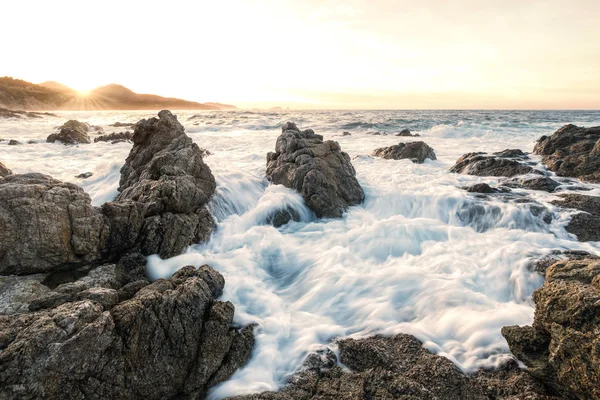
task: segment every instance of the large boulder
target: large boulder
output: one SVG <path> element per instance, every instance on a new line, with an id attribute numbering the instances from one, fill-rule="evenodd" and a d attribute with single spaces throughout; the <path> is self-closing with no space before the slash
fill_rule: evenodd
<path id="1" fill-rule="evenodd" d="M 252 326 L 239 331 L 231 327 L 234 310 L 232 303 L 215 300 L 221 295 L 224 283 L 222 276 L 206 265 L 197 270 L 192 267 L 184 267 L 169 280 L 159 280 L 138 290 L 132 298 L 120 302 L 115 290 L 101 288 L 89 289 L 79 293 L 77 298 L 53 308 L 31 313 L 0 316 L 0 399 L 62 398 L 67 399 L 100 399 L 109 398 L 134 399 L 203 398 L 208 388 L 226 379 L 249 359 L 253 343 Z"/>
<path id="2" fill-rule="evenodd" d="M 468 153 L 461 156 L 450 170 L 450 172 L 480 176 L 498 176 L 511 177 L 533 173 L 542 174 L 540 171 L 536 170 L 524 162 L 529 157 L 519 149 L 507 149 L 503 151 L 494 153 L 490 155 L 483 152 Z"/>
<path id="3" fill-rule="evenodd" d="M 288 122 L 282 128 L 282 133 L 277 139 L 275 152 L 268 152 L 266 174 L 268 180 L 275 184 L 280 184 L 296 190 L 301 193 L 307 206 L 313 210 L 318 217 L 333 218 L 342 216 L 349 206 L 360 204 L 364 199 L 364 193 L 356 178 L 356 173 L 348 154 L 341 151 L 340 145 L 334 141 L 323 141 L 323 137 L 314 133 L 311 129 L 300 131 L 295 124 Z"/>
<path id="4" fill-rule="evenodd" d="M 543 136 L 539 139 L 534 148 L 534 153 L 542 156 L 542 158 L 548 169 L 555 172 L 560 176 L 571 177 L 576 177 L 588 181 L 597 183 L 600 182 L 600 127 L 583 128 L 572 124 L 569 124 L 562 127 L 550 136 Z"/>
<path id="5" fill-rule="evenodd" d="M 559 200 L 552 201 L 552 204 L 564 207 L 578 210 L 583 212 L 573 215 L 565 229 L 569 232 L 576 235 L 579 241 L 600 241 L 600 197 L 596 196 L 591 196 L 571 193 L 561 195 Z"/>
<path id="6" fill-rule="evenodd" d="M 434 150 L 423 141 L 417 141 L 419 142 L 400 143 L 397 145 L 387 147 L 379 148 L 373 151 L 372 155 L 378 157 L 397 160 L 404 159 L 409 159 L 414 163 L 423 163 L 428 158 L 432 160 L 436 160 L 436 156 Z"/>
<path id="7" fill-rule="evenodd" d="M 58 141 L 67 144 L 91 143 L 88 133 L 90 129 L 90 125 L 76 120 L 70 120 L 65 123 L 59 128 L 59 132 L 52 134 L 47 137 L 47 142 L 54 142 Z"/>
<path id="8" fill-rule="evenodd" d="M 391 338 L 378 336 L 359 340 L 345 339 L 338 342 L 340 361 L 346 368 L 336 365 L 336 356 L 331 352 L 312 353 L 306 360 L 303 370 L 292 377 L 287 385 L 279 392 L 270 392 L 240 397 L 236 399 L 269 400 L 285 399 L 324 400 L 351 399 L 361 400 L 374 399 L 388 400 L 395 399 L 407 399 L 453 400 L 458 399 L 479 400 L 498 399 L 559 400 L 551 395 L 547 388 L 519 368 L 516 362 L 510 362 L 496 370 L 482 371 L 470 377 L 464 374 L 448 359 L 431 353 L 422 347 L 422 343 L 412 336 L 401 334 Z"/>
<path id="9" fill-rule="evenodd" d="M 559 261 L 546 270 L 546 280 L 543 287 L 534 292 L 533 299 L 536 305 L 534 321 L 532 326 L 511 326 L 503 328 L 502 332 L 515 356 L 527 365 L 530 374 L 544 381 L 567 398 L 588 399 L 600 399 L 600 333 L 598 329 L 600 325 L 600 258 L 588 258 L 587 259 Z"/>
<path id="10" fill-rule="evenodd" d="M 12 171 L 1 162 L 0 163 L 0 178 L 3 177 L 7 176 L 12 174 Z"/>

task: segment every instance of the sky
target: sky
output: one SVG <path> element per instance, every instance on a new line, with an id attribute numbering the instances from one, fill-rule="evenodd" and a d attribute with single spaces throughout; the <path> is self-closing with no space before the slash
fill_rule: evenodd
<path id="1" fill-rule="evenodd" d="M 110 83 L 119 83 L 138 93 L 148 93 L 203 102 L 216 101 L 246 108 L 273 107 L 347 109 L 600 109 L 600 0 L 422 0 L 418 1 L 358 0 L 238 0 L 198 1 L 108 0 L 64 1 L 0 0 L 2 15 L 0 37 L 4 38 L 0 54 L 0 74 L 38 83 L 52 79 L 82 91 Z"/>

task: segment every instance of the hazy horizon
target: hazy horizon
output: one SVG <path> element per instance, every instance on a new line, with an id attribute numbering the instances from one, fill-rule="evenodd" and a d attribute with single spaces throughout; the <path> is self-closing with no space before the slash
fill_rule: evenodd
<path id="1" fill-rule="evenodd" d="M 572 1 L 493 1 L 485 4 L 472 0 L 464 0 L 453 4 L 437 1 L 423 1 L 418 6 L 406 1 L 292 1 L 288 2 L 232 0 L 202 5 L 173 1 L 168 8 L 158 2 L 103 2 L 92 5 L 69 1 L 10 3 L 3 6 L 9 18 L 0 27 L 3 37 L 14 37 L 19 32 L 18 40 L 6 41 L 0 74 L 36 83 L 55 81 L 82 91 L 112 83 L 120 84 L 136 92 L 196 101 L 232 104 L 244 109 L 277 107 L 299 109 L 383 110 L 592 110 L 600 108 L 600 49 L 595 41 L 600 35 L 600 2 L 586 0 Z M 36 27 L 23 32 L 23 25 Z"/>

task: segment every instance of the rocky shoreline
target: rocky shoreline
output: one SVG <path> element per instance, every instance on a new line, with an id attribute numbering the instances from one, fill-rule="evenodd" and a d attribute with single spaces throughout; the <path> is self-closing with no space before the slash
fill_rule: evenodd
<path id="1" fill-rule="evenodd" d="M 137 122 L 132 133 L 101 136 L 94 141 L 132 140 L 133 146 L 121 170 L 118 197 L 96 208 L 82 188 L 38 173 L 15 174 L 0 162 L 0 247 L 0 381 L 0 399 L 57 398 L 191 399 L 204 398 L 211 387 L 226 380 L 249 361 L 254 344 L 254 326 L 233 326 L 234 304 L 218 300 L 226 283 L 222 275 L 208 266 L 182 268 L 170 278 L 150 282 L 145 273 L 146 256 L 156 254 L 165 259 L 179 254 L 190 244 L 207 241 L 216 226 L 207 206 L 217 187 L 213 174 L 203 159 L 208 153 L 193 142 L 175 116 L 164 109 L 157 117 Z M 514 360 L 493 369 L 466 376 L 447 358 L 430 353 L 411 335 L 336 340 L 339 356 L 327 349 L 309 355 L 304 365 L 280 391 L 240 397 L 251 399 L 533 399 L 600 399 L 600 307 L 600 260 L 590 254 L 566 253 L 531 267 L 546 274 L 545 284 L 533 294 L 536 310 L 532 327 L 506 326 L 502 332 L 516 358 L 529 368 L 525 370 Z M 266 176 L 269 181 L 296 190 L 318 218 L 339 218 L 350 207 L 363 203 L 365 196 L 348 155 L 339 144 L 289 122 L 284 125 L 274 151 L 267 155 Z M 510 149 L 492 154 L 470 152 L 459 159 L 450 172 L 507 178 L 497 189 L 484 183 L 464 188 L 483 202 L 491 196 L 511 196 L 512 188 L 559 192 L 564 182 L 551 178 L 521 150 Z M 572 178 L 595 182 L 600 161 L 598 128 L 581 128 L 568 124 L 550 137 L 540 138 L 533 152 L 542 155 L 547 168 L 563 178 Z M 600 197 L 569 193 L 552 204 L 577 211 L 565 229 L 582 241 L 600 241 Z M 436 160 L 435 151 L 422 141 L 376 149 L 373 154 L 387 159 Z M 68 144 L 91 142 L 88 132 L 97 128 L 70 120 L 49 138 Z M 292 212 L 273 219 L 277 227 L 295 218 Z M 532 211 L 539 206 L 533 199 L 519 198 L 520 202 L 532 202 Z"/>

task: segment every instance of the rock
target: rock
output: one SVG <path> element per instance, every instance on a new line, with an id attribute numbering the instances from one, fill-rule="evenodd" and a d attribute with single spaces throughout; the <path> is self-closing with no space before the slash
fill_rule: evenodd
<path id="1" fill-rule="evenodd" d="M 584 212 L 574 215 L 565 229 L 570 233 L 576 235 L 579 241 L 600 241 L 600 197 L 577 194 L 564 194 L 559 196 L 560 200 L 551 201 L 552 204 L 560 206 L 579 210 Z"/>
<path id="2" fill-rule="evenodd" d="M 338 143 L 334 141 L 323 141 L 323 136 L 315 134 L 311 129 L 300 131 L 294 123 L 288 122 L 282 128 L 282 134 L 277 139 L 275 152 L 268 153 L 266 174 L 268 180 L 275 184 L 281 184 L 289 188 L 294 189 L 301 193 L 307 206 L 312 209 L 319 218 L 332 218 L 341 217 L 344 211 L 350 206 L 360 204 L 364 198 L 364 193 L 356 178 L 356 173 L 350 161 L 349 154 L 342 152 Z"/>
<path id="3" fill-rule="evenodd" d="M 421 135 L 417 134 L 412 134 L 410 130 L 405 128 L 395 135 L 395 136 L 406 137 L 418 137 Z"/>
<path id="4" fill-rule="evenodd" d="M 381 133 L 379 132 L 367 132 L 368 135 L 381 135 Z"/>
<path id="5" fill-rule="evenodd" d="M 540 273 L 545 276 L 547 269 L 552 265 L 560 261 L 565 260 L 582 260 L 588 258 L 594 258 L 597 256 L 594 256 L 588 252 L 579 250 L 554 250 L 549 254 L 543 257 L 536 260 L 530 265 L 530 269 Z"/>
<path id="6" fill-rule="evenodd" d="M 276 211 L 272 214 L 267 217 L 266 223 L 272 225 L 277 228 L 282 226 L 292 221 L 300 221 L 300 215 L 295 209 L 291 208 L 285 208 Z"/>
<path id="7" fill-rule="evenodd" d="M 185 134 L 183 126 L 177 121 L 177 117 L 167 110 L 159 112 L 159 118 L 138 121 L 133 136 L 134 144 L 121 171 L 118 196 L 112 204 L 103 204 L 103 211 L 113 218 L 110 247 L 122 248 L 124 238 L 127 244 L 135 241 L 144 255 L 157 254 L 164 258 L 171 257 L 179 254 L 190 244 L 207 240 L 213 229 L 213 221 L 206 204 L 215 192 L 216 184 L 210 169 L 203 161 L 201 149 Z"/>
<path id="8" fill-rule="evenodd" d="M 379 148 L 373 151 L 371 155 L 374 156 L 386 159 L 392 159 L 396 160 L 403 159 L 409 159 L 415 163 L 423 163 L 428 158 L 432 160 L 436 160 L 436 156 L 434 150 L 423 141 L 416 142 L 402 143 L 388 147 Z"/>
<path id="9" fill-rule="evenodd" d="M 9 175 L 12 175 L 12 171 L 5 166 L 1 161 L 0 163 L 0 177 L 5 177 Z"/>
<path id="10" fill-rule="evenodd" d="M 582 180 L 596 183 L 600 182 L 600 127 L 584 128 L 569 124 L 562 127 L 550 136 L 544 136 L 539 139 L 534 148 L 534 153 L 542 156 L 544 162 L 548 169 L 555 172 L 559 176 L 572 177 L 576 177 Z"/>
<path id="11" fill-rule="evenodd" d="M 488 184 L 484 183 L 479 183 L 477 184 L 463 188 L 464 189 L 468 192 L 473 193 L 483 193 L 487 194 L 499 192 L 497 190 L 489 186 Z"/>
<path id="12" fill-rule="evenodd" d="M 600 336 L 598 329 L 600 322 L 600 258 L 560 261 L 548 268 L 546 272 L 546 280 L 542 288 L 535 291 L 533 297 L 536 307 L 533 325 L 523 327 L 515 326 L 503 327 L 502 332 L 515 356 L 527 365 L 530 374 L 544 381 L 558 392 L 568 398 L 589 399 L 600 399 Z"/>
<path id="13" fill-rule="evenodd" d="M 508 149 L 501 152 L 497 152 L 491 155 L 482 152 L 468 153 L 459 158 L 455 164 L 449 171 L 452 172 L 480 176 L 501 176 L 510 177 L 532 173 L 539 174 L 543 173 L 522 162 L 522 160 L 526 159 L 527 155 L 520 150 L 516 149 Z"/>
<path id="14" fill-rule="evenodd" d="M 209 150 L 202 148 L 200 148 L 200 153 L 203 158 L 207 157 L 213 154 L 213 152 L 212 154 Z"/>
<path id="15" fill-rule="evenodd" d="M 344 132 L 343 132 L 342 136 L 351 136 L 351 133 L 346 131 Z"/>
<path id="16" fill-rule="evenodd" d="M 169 280 L 159 280 L 142 288 L 130 299 L 111 306 L 117 299 L 115 290 L 100 289 L 90 290 L 80 296 L 94 298 L 65 303 L 55 308 L 32 313 L 0 316 L 0 381 L 0 399 L 38 398 L 90 399 L 111 398 L 130 399 L 203 398 L 209 387 L 225 380 L 237 369 L 247 362 L 253 345 L 252 327 L 240 331 L 230 328 L 235 308 L 229 303 L 215 300 L 221 295 L 224 283 L 222 276 L 206 265 L 197 270 L 192 267 L 183 268 Z"/>
<path id="17" fill-rule="evenodd" d="M 512 187 L 523 188 L 531 190 L 536 190 L 550 192 L 554 192 L 557 187 L 561 186 L 562 184 L 548 177 L 542 176 L 538 177 L 528 177 L 516 179 L 510 181 L 503 184 L 507 186 Z"/>
<path id="18" fill-rule="evenodd" d="M 133 134 L 132 132 L 128 131 L 124 132 L 115 132 L 108 134 L 99 136 L 95 138 L 94 137 L 94 142 L 111 142 L 111 144 L 119 143 L 122 142 L 127 141 L 131 141 Z"/>
<path id="19" fill-rule="evenodd" d="M 78 264 L 97 261 L 103 234 L 103 218 L 91 205 L 90 197 L 79 187 L 70 183 L 64 183 L 42 174 L 32 173 L 20 175 L 9 175 L 0 180 L 0 256 L 0 274 L 26 274 L 46 272 L 60 265 L 69 264 Z"/>
<path id="20" fill-rule="evenodd" d="M 31 112 L 19 110 L 11 110 L 3 108 L 0 108 L 0 118 L 20 118 L 24 117 L 31 118 L 42 118 L 48 116 L 57 117 L 57 115 L 50 113 L 42 112 L 44 113 L 38 112 Z"/>
<path id="21" fill-rule="evenodd" d="M 27 312 L 29 308 L 29 304 L 34 300 L 49 292 L 49 288 L 41 283 L 45 279 L 46 274 L 35 274 L 22 277 L 13 275 L 9 276 L 0 276 L 0 315 L 5 315 L 10 314 Z"/>
<path id="22" fill-rule="evenodd" d="M 47 142 L 53 142 L 58 141 L 66 144 L 91 143 L 88 133 L 90 129 L 90 125 L 74 120 L 69 120 L 59 128 L 61 132 L 52 134 L 47 137 Z"/>
<path id="23" fill-rule="evenodd" d="M 82 179 L 86 179 L 94 175 L 93 174 L 92 172 L 84 172 L 86 173 L 82 173 L 74 177 Z"/>
<path id="24" fill-rule="evenodd" d="M 8 144 L 9 145 L 17 145 L 22 144 L 18 141 L 13 139 L 11 139 Z"/>
<path id="25" fill-rule="evenodd" d="M 116 122 L 112 124 L 109 126 L 114 127 L 124 127 L 131 128 L 135 127 L 135 123 L 128 123 Z"/>
<path id="26" fill-rule="evenodd" d="M 314 353 L 307 358 L 302 371 L 292 376 L 288 384 L 279 392 L 270 392 L 234 398 L 239 399 L 331 400 L 344 399 L 366 400 L 371 399 L 413 399 L 448 400 L 463 399 L 470 400 L 507 399 L 551 400 L 560 398 L 552 396 L 547 388 L 518 367 L 516 362 L 509 362 L 496 370 L 481 371 L 470 377 L 466 376 L 448 359 L 431 353 L 422 347 L 422 343 L 412 336 L 401 334 L 391 338 L 377 336 L 361 340 L 345 339 L 338 342 L 341 363 L 348 368 L 343 368 L 335 364 L 335 355 L 330 352 Z"/>

